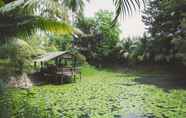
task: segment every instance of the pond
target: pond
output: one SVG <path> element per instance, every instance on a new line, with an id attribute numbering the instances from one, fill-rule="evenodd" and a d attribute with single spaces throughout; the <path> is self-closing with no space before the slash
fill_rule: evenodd
<path id="1" fill-rule="evenodd" d="M 98 69 L 88 66 L 82 68 L 83 75 L 83 79 L 79 80 L 75 83 L 68 84 L 64 85 L 50 85 L 38 86 L 34 87 L 30 90 L 11 89 L 6 92 L 4 96 L 1 96 L 1 108 L 1 117 L 4 118 L 72 118 L 186 118 L 186 90 L 183 85 L 180 85 L 180 88 L 173 84 L 172 76 L 166 74 L 152 73 L 142 73 L 134 72 L 118 71 L 110 69 Z M 182 82 L 176 84 L 182 84 L 186 81 L 181 80 Z M 172 84 L 168 87 L 167 83 Z"/>

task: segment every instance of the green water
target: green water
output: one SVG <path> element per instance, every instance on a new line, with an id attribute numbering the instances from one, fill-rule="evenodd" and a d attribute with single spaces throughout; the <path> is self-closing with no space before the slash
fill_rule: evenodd
<path id="1" fill-rule="evenodd" d="M 83 79 L 79 80 L 75 83 L 63 85 L 49 85 L 33 87 L 31 90 L 17 90 L 13 89 L 8 91 L 6 95 L 1 97 L 1 105 L 4 107 L 1 107 L 1 114 L 2 118 L 44 118 L 186 118 L 186 90 L 181 88 L 177 89 L 173 87 L 166 90 L 158 86 L 151 84 L 140 83 L 137 79 L 142 79 L 142 77 L 153 79 L 166 78 L 163 76 L 154 74 L 150 76 L 147 74 L 142 74 L 122 72 L 116 72 L 105 70 L 98 70 L 91 67 L 84 67 L 82 71 L 83 73 Z"/>

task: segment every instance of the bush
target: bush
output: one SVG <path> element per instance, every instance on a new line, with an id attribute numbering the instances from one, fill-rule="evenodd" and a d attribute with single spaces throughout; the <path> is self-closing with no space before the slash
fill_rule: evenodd
<path id="1" fill-rule="evenodd" d="M 1 45 L 0 50 L 0 71 L 1 75 L 5 75 L 5 77 L 10 75 L 13 76 L 18 74 L 22 74 L 24 72 L 30 72 L 32 69 L 32 60 L 31 58 L 34 52 L 31 46 L 26 43 L 25 41 L 18 39 L 14 39 L 5 44 Z"/>

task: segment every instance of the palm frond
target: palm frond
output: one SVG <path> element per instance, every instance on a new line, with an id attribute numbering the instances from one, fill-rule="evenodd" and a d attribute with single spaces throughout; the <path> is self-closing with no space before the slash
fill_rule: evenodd
<path id="1" fill-rule="evenodd" d="M 11 13 L 12 15 L 12 12 L 16 12 L 16 14 L 33 15 L 42 16 L 40 15 L 46 12 L 50 12 L 52 14 L 59 14 L 62 10 L 63 12 L 64 7 L 60 4 L 59 0 L 15 0 L 11 2 L 9 2 L 2 7 L 0 9 L 0 13 Z"/>
<path id="2" fill-rule="evenodd" d="M 12 2 L 11 2 L 1 6 L 0 9 L 0 13 L 8 13 L 13 11 L 14 10 L 18 7 L 24 4 L 25 0 L 17 0 Z M 1 0 L 0 0 L 0 4 L 1 2 L 2 1 L 3 4 L 5 2 L 2 0 Z"/>
<path id="3" fill-rule="evenodd" d="M 3 13 L 9 13 L 16 12 L 16 14 L 32 15 L 41 16 L 49 18 L 58 19 L 58 20 L 60 19 L 67 20 L 67 18 L 64 13 L 64 9 L 67 14 L 69 9 L 70 10 L 76 13 L 82 13 L 84 6 L 84 2 L 90 0 L 15 0 L 15 1 L 7 3 L 4 7 L 0 8 L 0 12 Z"/>
<path id="4" fill-rule="evenodd" d="M 0 14 L 0 35 L 1 39 L 12 37 L 20 35 L 24 36 L 28 36 L 32 33 L 38 30 L 42 30 L 47 32 L 51 32 L 61 34 L 69 34 L 73 32 L 74 31 L 73 27 L 64 22 L 58 22 L 54 20 L 48 19 L 42 17 L 30 16 L 12 16 L 8 15 Z"/>
<path id="5" fill-rule="evenodd" d="M 84 11 L 83 10 L 85 4 L 83 3 L 86 1 L 82 0 L 63 0 L 63 2 L 62 2 L 64 6 L 66 6 L 74 12 Z M 87 0 L 87 1 L 88 1 L 89 0 Z"/>
<path id="6" fill-rule="evenodd" d="M 74 33 L 75 34 L 82 35 L 83 33 L 78 30 L 67 23 L 63 21 L 58 21 L 48 18 L 46 18 L 32 14 L 33 13 L 27 13 L 26 14 L 27 10 L 31 9 L 34 10 L 30 12 L 37 12 L 38 8 L 40 10 L 39 6 L 40 7 L 44 7 L 40 9 L 45 9 L 46 7 L 47 6 L 53 8 L 57 8 L 60 6 L 56 7 L 57 3 L 54 3 L 59 0 L 15 0 L 17 1 L 9 2 L 7 4 L 0 8 L 0 35 L 1 39 L 0 40 L 4 39 L 5 40 L 8 38 L 12 37 L 21 36 L 29 37 L 33 32 L 40 30 L 44 31 L 49 32 L 60 34 L 70 34 Z M 21 12 L 19 13 L 14 11 L 17 11 L 17 8 L 21 8 L 19 7 L 23 8 L 22 10 L 26 13 L 25 14 Z M 45 5 L 41 4 L 44 3 Z"/>
<path id="7" fill-rule="evenodd" d="M 33 12 L 37 12 L 38 10 L 43 11 L 50 10 L 57 11 L 61 10 L 65 7 L 73 11 L 74 12 L 78 12 L 83 11 L 85 1 L 90 1 L 88 0 L 27 0 L 24 5 L 23 7 L 25 11 L 26 9 L 27 13 Z"/>
<path id="8" fill-rule="evenodd" d="M 60 0 L 27 0 L 22 7 L 21 7 L 26 14 L 35 13 L 37 14 L 38 13 L 44 12 L 50 10 L 54 11 L 58 11 L 62 9 L 62 7 L 60 3 Z"/>
<path id="9" fill-rule="evenodd" d="M 116 23 L 119 16 L 123 16 L 130 15 L 134 12 L 132 11 L 137 11 L 135 10 L 140 9 L 142 4 L 146 4 L 145 3 L 146 0 L 113 0 L 115 7 L 115 17 L 113 21 L 113 25 L 114 24 Z"/>

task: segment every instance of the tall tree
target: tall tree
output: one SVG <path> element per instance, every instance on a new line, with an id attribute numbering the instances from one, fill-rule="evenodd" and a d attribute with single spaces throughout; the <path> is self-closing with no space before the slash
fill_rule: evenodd
<path id="1" fill-rule="evenodd" d="M 72 33 L 73 31 L 77 31 L 76 29 L 69 25 L 68 21 L 67 21 L 60 17 L 64 14 L 60 11 L 64 11 L 63 4 L 64 3 L 60 3 L 60 0 L 56 1 L 57 0 L 12 0 L 8 1 L 4 0 L 1 0 L 0 15 L 0 32 L 1 40 L 14 36 L 21 35 L 25 35 L 27 36 L 34 31 L 37 31 L 38 29 L 42 30 L 61 34 Z M 69 8 L 71 8 L 70 5 Z"/>
<path id="2" fill-rule="evenodd" d="M 116 23 L 119 16 L 124 16 L 129 14 L 129 15 L 133 13 L 133 11 L 134 11 L 142 7 L 142 5 L 145 5 L 145 2 L 148 0 L 113 0 L 113 2 L 115 6 L 115 17 L 113 21 L 114 25 Z"/>
<path id="3" fill-rule="evenodd" d="M 33 30 L 38 29 L 39 29 L 63 33 L 67 33 L 72 31 L 72 29 L 68 24 L 63 21 L 57 22 L 54 20 L 49 19 L 50 17 L 48 19 L 41 17 L 38 15 L 28 15 L 28 13 L 30 14 L 31 12 L 43 14 L 43 12 L 47 12 L 59 14 L 60 8 L 66 7 L 70 9 L 74 12 L 81 11 L 83 8 L 84 4 L 84 0 L 0 0 L 0 19 L 1 17 L 0 24 L 0 32 L 1 40 L 5 38 L 6 37 L 14 36 L 21 33 L 22 34 L 30 34 Z M 115 23 L 120 14 L 126 14 L 140 7 L 140 0 L 113 0 L 114 4 L 116 7 L 116 15 L 114 21 Z M 58 16 L 60 15 L 54 15 L 56 16 L 54 17 Z M 50 15 L 52 14 L 48 14 L 48 16 Z"/>
<path id="4" fill-rule="evenodd" d="M 113 26 L 112 27 L 112 23 L 113 13 L 112 13 L 108 11 L 100 11 L 96 13 L 95 17 L 91 18 L 82 17 L 77 20 L 76 26 L 82 30 L 84 32 L 89 35 L 86 36 L 81 38 L 77 43 L 79 48 L 86 57 L 89 62 L 95 62 L 97 63 L 102 62 L 100 63 L 106 62 L 110 62 L 113 56 L 115 56 L 115 49 L 116 45 L 119 40 L 119 36 L 120 32 L 119 25 L 118 23 Z"/>
<path id="5" fill-rule="evenodd" d="M 145 14 L 143 17 L 143 21 L 147 27 L 147 29 L 153 39 L 153 45 L 154 47 L 152 52 L 158 54 L 162 57 L 168 61 L 171 59 L 175 60 L 177 58 L 181 58 L 185 57 L 186 51 L 185 44 L 186 28 L 184 27 L 186 16 L 186 0 L 169 0 L 165 1 L 157 0 L 152 0 L 154 1 L 149 1 L 149 3 L 144 13 Z"/>

